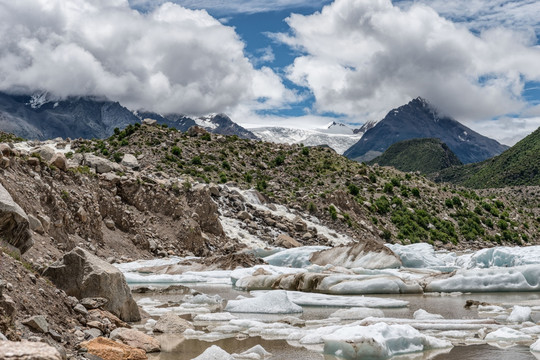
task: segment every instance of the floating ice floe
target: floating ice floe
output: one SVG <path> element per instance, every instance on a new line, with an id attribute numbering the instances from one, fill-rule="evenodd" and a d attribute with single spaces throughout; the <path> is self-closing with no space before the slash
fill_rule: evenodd
<path id="1" fill-rule="evenodd" d="M 540 246 L 527 246 L 525 247 L 497 247 L 479 250 L 471 256 L 468 262 L 463 265 L 467 268 L 479 268 L 502 267 L 513 267 L 525 265 L 540 265 Z"/>
<path id="2" fill-rule="evenodd" d="M 200 314 L 195 316 L 194 321 L 201 321 L 214 322 L 225 321 L 229 321 L 233 319 L 236 319 L 237 317 L 233 315 L 228 312 L 220 312 L 218 313 Z"/>
<path id="3" fill-rule="evenodd" d="M 539 339 L 530 346 L 530 350 L 533 352 L 540 352 L 540 339 Z"/>
<path id="4" fill-rule="evenodd" d="M 231 285 L 231 276 L 230 278 L 231 271 L 225 270 L 216 270 L 214 271 L 205 271 L 195 272 L 189 271 L 179 275 L 165 274 L 153 274 L 145 275 L 137 273 L 127 272 L 124 275 L 128 284 L 155 283 L 197 283 L 218 284 Z"/>
<path id="5" fill-rule="evenodd" d="M 224 310 L 231 312 L 248 313 L 280 314 L 293 313 L 298 313 L 302 312 L 302 307 L 295 304 L 289 300 L 286 291 L 277 290 L 268 293 L 263 296 L 252 298 L 248 298 L 237 300 L 230 300 Z"/>
<path id="6" fill-rule="evenodd" d="M 226 351 L 215 345 L 213 345 L 208 348 L 200 355 L 193 359 L 191 360 L 234 360 L 233 356 L 226 352 Z"/>
<path id="7" fill-rule="evenodd" d="M 531 321 L 531 317 L 532 309 L 529 307 L 519 306 L 515 305 L 511 313 L 506 320 L 509 322 L 518 322 L 523 323 L 521 322 Z"/>
<path id="8" fill-rule="evenodd" d="M 331 333 L 322 336 L 324 343 L 324 353 L 346 359 L 356 360 L 357 359 L 387 359 L 393 356 L 397 355 L 420 352 L 432 349 L 451 348 L 452 344 L 448 341 L 439 339 L 421 334 L 420 332 L 408 325 L 389 325 L 382 323 L 369 326 L 360 326 L 356 325 L 339 327 Z"/>
<path id="9" fill-rule="evenodd" d="M 329 247 L 323 246 L 302 246 L 304 247 L 293 248 L 280 251 L 272 255 L 265 257 L 264 259 L 268 264 L 276 266 L 283 267 L 304 268 L 311 265 L 310 258 L 313 253 L 319 251 L 329 249 Z"/>
<path id="10" fill-rule="evenodd" d="M 287 291 L 287 295 L 289 300 L 297 305 L 306 306 L 337 307 L 352 307 L 375 308 L 395 308 L 406 307 L 409 303 L 406 301 L 388 298 L 369 297 L 361 296 L 350 296 L 332 295 L 316 293 L 312 293 L 293 291 Z M 254 297 L 266 296 L 269 292 L 267 291 L 252 291 L 250 292 Z M 273 290 L 270 292 L 275 292 L 277 290 Z"/>
<path id="11" fill-rule="evenodd" d="M 140 260 L 132 262 L 112 264 L 117 268 L 124 273 L 129 272 L 135 272 L 142 268 L 151 267 L 172 265 L 177 264 L 184 260 L 189 258 L 173 257 L 168 258 L 147 260 Z"/>
<path id="12" fill-rule="evenodd" d="M 418 309 L 420 310 L 415 311 L 413 315 L 413 318 L 417 320 L 434 320 L 443 319 L 443 316 L 439 314 L 433 314 L 426 311 L 422 309 Z"/>
<path id="13" fill-rule="evenodd" d="M 533 340 L 531 336 L 520 331 L 506 327 L 504 327 L 485 335 L 485 341 L 490 342 L 511 342 L 528 341 Z"/>
<path id="14" fill-rule="evenodd" d="M 435 292 L 451 292 L 455 291 L 468 292 L 491 292 L 514 291 L 536 291 L 540 290 L 540 265 L 529 265 L 509 268 L 463 269 L 458 270 L 452 276 L 440 279 L 435 278 L 426 285 L 425 290 Z"/>
<path id="15" fill-rule="evenodd" d="M 451 271 L 457 268 L 455 264 L 456 256 L 454 253 L 442 252 L 436 252 L 431 244 L 423 243 L 419 243 L 417 244 L 406 245 L 394 244 L 386 244 L 386 246 L 392 250 L 401 260 L 403 267 L 410 268 L 427 268 L 436 269 L 444 271 Z"/>

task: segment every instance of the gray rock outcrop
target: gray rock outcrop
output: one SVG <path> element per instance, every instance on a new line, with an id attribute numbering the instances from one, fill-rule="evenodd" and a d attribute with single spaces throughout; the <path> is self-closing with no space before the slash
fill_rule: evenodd
<path id="1" fill-rule="evenodd" d="M 10 245 L 18 249 L 22 253 L 26 252 L 34 244 L 30 230 L 29 220 L 27 215 L 24 211 L 13 199 L 7 190 L 0 184 L 0 238 L 2 238 Z"/>
<path id="2" fill-rule="evenodd" d="M 173 312 L 168 312 L 161 316 L 158 320 L 154 327 L 153 331 L 159 333 L 183 333 L 187 329 L 193 329 L 193 325 Z"/>
<path id="3" fill-rule="evenodd" d="M 53 283 L 69 295 L 82 299 L 88 297 L 99 297 L 106 298 L 108 301 L 104 308 L 125 321 L 138 321 L 141 317 L 137 306 L 132 297 L 130 290 L 122 273 L 116 268 L 110 264 L 81 248 L 77 247 L 68 253 L 59 261 L 53 264 L 44 271 L 44 276 L 50 278 Z"/>
<path id="4" fill-rule="evenodd" d="M 122 166 L 116 163 L 110 161 L 101 157 L 90 154 L 85 154 L 83 164 L 91 168 L 95 169 L 96 173 L 100 174 L 102 173 L 106 173 L 114 171 L 121 171 L 123 170 Z"/>

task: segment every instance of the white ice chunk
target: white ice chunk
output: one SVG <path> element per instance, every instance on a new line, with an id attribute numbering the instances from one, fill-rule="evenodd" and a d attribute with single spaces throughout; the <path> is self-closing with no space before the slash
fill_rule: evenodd
<path id="1" fill-rule="evenodd" d="M 503 327 L 486 335 L 484 339 L 488 342 L 509 342 L 524 341 L 528 341 L 532 339 L 531 336 L 524 333 L 520 331 L 506 327 Z"/>
<path id="2" fill-rule="evenodd" d="M 324 353 L 346 359 L 386 359 L 395 355 L 420 352 L 432 349 L 448 348 L 453 346 L 449 341 L 436 339 L 432 337 L 421 334 L 420 332 L 408 325 L 389 325 L 382 323 L 369 326 L 342 326 L 332 333 L 328 335 L 323 335 L 324 345 Z"/>
<path id="3" fill-rule="evenodd" d="M 413 315 L 413 318 L 417 320 L 432 320 L 443 319 L 443 316 L 439 314 L 433 314 L 426 311 L 422 309 L 418 309 L 420 310 L 415 311 Z"/>
<path id="4" fill-rule="evenodd" d="M 338 310 L 330 315 L 330 317 L 337 318 L 344 320 L 360 320 L 369 317 L 383 317 L 385 316 L 383 311 L 379 309 L 367 308 L 353 308 L 349 309 L 342 309 Z"/>
<path id="5" fill-rule="evenodd" d="M 124 273 L 126 280 L 129 284 L 148 283 L 197 283 L 220 284 L 228 285 L 232 283 L 230 277 L 231 271 L 222 270 L 224 271 L 216 271 L 186 272 L 180 275 L 164 274 L 144 275 L 136 273 Z"/>
<path id="6" fill-rule="evenodd" d="M 403 264 L 403 267 L 416 268 L 433 268 L 450 267 L 454 266 L 455 258 L 455 254 L 451 253 L 439 253 L 435 251 L 432 245 L 425 243 L 418 243 L 416 244 L 407 245 L 393 244 L 386 244 L 391 250 L 399 256 Z"/>
<path id="7" fill-rule="evenodd" d="M 226 352 L 226 351 L 215 345 L 212 345 L 212 346 L 208 348 L 200 355 L 193 359 L 191 360 L 234 360 L 233 356 Z"/>
<path id="8" fill-rule="evenodd" d="M 531 315 L 532 311 L 530 307 L 519 306 L 515 305 L 517 306 L 514 306 L 512 311 L 510 315 L 507 319 L 508 322 L 522 322 L 531 321 Z"/>
<path id="9" fill-rule="evenodd" d="M 457 270 L 453 276 L 447 278 L 439 279 L 435 278 L 426 285 L 426 291 L 445 292 L 459 291 L 464 292 L 491 292 L 514 291 L 536 291 L 540 290 L 540 265 L 528 265 L 510 268 L 464 269 Z"/>
<path id="10" fill-rule="evenodd" d="M 260 345 L 257 345 L 239 354 L 233 354 L 233 358 L 240 360 L 240 359 L 253 360 L 260 360 L 265 359 L 271 356 L 272 356 L 272 354 L 268 352 Z"/>
<path id="11" fill-rule="evenodd" d="M 538 340 L 530 346 L 530 351 L 535 352 L 540 352 L 540 339 Z"/>
<path id="12" fill-rule="evenodd" d="M 179 257 L 172 257 L 168 258 L 147 260 L 140 260 L 132 262 L 112 264 L 121 271 L 125 273 L 126 272 L 134 272 L 142 268 L 162 266 L 173 265 L 178 263 L 186 259 Z"/>
<path id="13" fill-rule="evenodd" d="M 540 246 L 529 246 L 525 247 L 497 247 L 479 250 L 473 255 L 465 266 L 468 268 L 478 268 L 501 267 L 512 267 L 526 265 L 540 265 Z"/>
<path id="14" fill-rule="evenodd" d="M 297 305 L 290 301 L 287 295 L 287 292 L 282 290 L 278 290 L 269 292 L 263 296 L 238 300 L 230 300 L 224 310 L 231 312 L 252 313 L 281 314 L 302 312 L 302 307 Z"/>
<path id="15" fill-rule="evenodd" d="M 229 321 L 233 319 L 236 319 L 237 317 L 233 315 L 228 312 L 221 312 L 219 313 L 200 314 L 195 316 L 194 321 L 210 321 L 208 322 L 217 321 Z"/>
<path id="16" fill-rule="evenodd" d="M 289 300 L 298 305 L 305 306 L 343 307 L 383 308 L 397 308 L 404 307 L 408 305 L 407 301 L 388 298 L 369 297 L 361 296 L 352 296 L 332 295 L 316 293 L 310 293 L 294 291 L 288 291 L 287 293 Z M 251 294 L 256 297 L 263 296 L 269 292 L 267 291 L 252 291 Z"/>
<path id="17" fill-rule="evenodd" d="M 294 248 L 281 251 L 269 256 L 265 257 L 264 259 L 268 264 L 276 266 L 284 267 L 303 268 L 312 264 L 309 260 L 312 253 L 323 250 L 328 249 L 330 247 L 322 246 L 305 246 L 303 247 Z"/>

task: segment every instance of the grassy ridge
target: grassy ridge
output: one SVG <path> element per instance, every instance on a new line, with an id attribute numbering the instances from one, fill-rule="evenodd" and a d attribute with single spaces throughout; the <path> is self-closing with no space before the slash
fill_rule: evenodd
<path id="1" fill-rule="evenodd" d="M 540 185 L 540 127 L 537 130 L 500 155 L 482 162 L 443 170 L 438 173 L 431 176 L 435 181 L 442 182 L 450 182 L 472 188 L 496 188 L 510 186 L 535 185 Z"/>
<path id="2" fill-rule="evenodd" d="M 453 166 L 462 165 L 462 163 L 452 151 L 441 140 L 432 138 L 423 138 L 421 139 L 412 139 L 399 142 L 392 145 L 380 156 L 372 160 L 367 164 L 378 164 L 382 166 L 392 166 L 399 170 L 404 172 L 419 171 L 424 174 L 435 172 Z"/>

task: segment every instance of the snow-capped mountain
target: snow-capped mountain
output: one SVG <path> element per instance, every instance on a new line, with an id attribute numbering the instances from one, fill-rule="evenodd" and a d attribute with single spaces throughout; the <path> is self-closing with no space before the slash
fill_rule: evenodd
<path id="1" fill-rule="evenodd" d="M 502 153 L 508 147 L 480 134 L 451 118 L 440 114 L 424 99 L 419 97 L 406 104 L 392 110 L 380 121 L 376 123 L 373 127 L 366 131 L 362 139 L 344 153 L 346 157 L 359 161 L 369 161 L 380 155 L 393 144 L 400 141 L 418 138 L 437 138 L 446 144 L 464 164 L 482 161 Z"/>
<path id="2" fill-rule="evenodd" d="M 326 145 L 330 147 L 340 154 L 356 143 L 362 137 L 363 132 L 355 133 L 354 129 L 342 123 L 332 122 L 323 128 L 309 129 L 304 129 L 281 127 L 270 127 L 250 128 L 251 132 L 258 136 L 261 140 L 276 143 L 296 144 L 301 143 L 307 146 L 313 146 Z"/>

